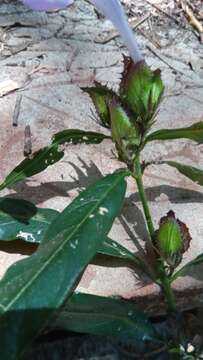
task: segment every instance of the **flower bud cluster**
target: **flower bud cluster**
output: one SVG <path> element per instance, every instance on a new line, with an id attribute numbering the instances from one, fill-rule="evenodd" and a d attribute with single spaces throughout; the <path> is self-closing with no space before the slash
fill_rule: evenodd
<path id="1" fill-rule="evenodd" d="M 95 87 L 82 89 L 89 94 L 95 106 L 98 115 L 103 126 L 111 128 L 112 138 L 115 143 L 118 153 L 119 159 L 129 164 L 133 161 L 134 156 L 138 153 L 141 148 L 142 144 L 147 133 L 154 122 L 154 118 L 162 96 L 164 87 L 161 79 L 159 70 L 153 71 L 148 67 L 144 61 L 135 64 L 130 57 L 124 57 L 124 68 L 120 85 L 119 94 L 116 94 L 108 88 L 97 83 L 95 83 Z"/>

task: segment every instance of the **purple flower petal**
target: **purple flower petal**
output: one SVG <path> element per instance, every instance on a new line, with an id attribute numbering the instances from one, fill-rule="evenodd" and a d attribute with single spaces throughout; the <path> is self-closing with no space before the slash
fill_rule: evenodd
<path id="1" fill-rule="evenodd" d="M 135 63 L 139 62 L 139 61 L 143 60 L 143 58 L 141 54 L 134 34 L 130 28 L 128 22 L 121 5 L 119 0 L 90 0 L 91 3 L 104 15 L 111 20 L 114 25 L 118 30 L 124 42 L 128 48 L 132 58 Z"/>
<path id="2" fill-rule="evenodd" d="M 21 0 L 24 4 L 34 10 L 51 10 L 56 9 L 63 8 L 67 6 L 72 4 L 75 1 L 73 0 Z"/>
<path id="3" fill-rule="evenodd" d="M 90 0 L 91 3 L 104 15 L 111 20 L 114 25 L 118 30 L 124 42 L 128 48 L 132 58 L 135 63 L 136 63 L 144 59 L 141 54 L 134 34 L 130 28 L 128 22 L 121 5 L 119 0 Z M 59 8 L 63 8 L 67 6 L 72 4 L 75 0 L 21 0 L 24 4 L 28 6 L 34 10 L 49 10 Z"/>

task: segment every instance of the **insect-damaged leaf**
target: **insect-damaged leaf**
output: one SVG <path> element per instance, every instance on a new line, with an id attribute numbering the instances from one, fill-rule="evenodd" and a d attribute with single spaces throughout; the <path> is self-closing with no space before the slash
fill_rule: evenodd
<path id="1" fill-rule="evenodd" d="M 182 174 L 190 179 L 194 182 L 200 185 L 203 185 L 203 170 L 199 169 L 195 167 L 183 164 L 173 161 L 165 161 L 161 163 L 174 167 Z"/>
<path id="2" fill-rule="evenodd" d="M 48 229 L 43 240 L 35 253 L 29 258 L 22 260 L 11 266 L 0 283 L 0 343 L 2 360 L 15 360 L 21 357 L 26 349 L 64 302 L 72 292 L 82 272 L 96 253 L 103 240 L 108 233 L 116 216 L 120 213 L 126 191 L 125 172 L 118 172 L 101 179 L 80 194 L 61 214 L 57 216 Z"/>
<path id="3" fill-rule="evenodd" d="M 43 238 L 45 233 L 47 229 L 50 224 L 59 213 L 55 210 L 49 209 L 43 209 L 35 207 L 35 205 L 30 202 L 24 200 L 8 198 L 0 198 L 0 240 L 6 240 L 4 241 L 13 240 L 18 238 L 28 242 L 35 243 L 39 243 Z"/>
<path id="4" fill-rule="evenodd" d="M 89 144 L 98 144 L 102 142 L 107 136 L 99 133 L 82 131 L 83 130 L 65 130 L 54 135 L 52 143 L 48 146 L 43 148 L 36 152 L 29 158 L 24 159 L 6 178 L 0 186 L 0 190 L 1 190 L 16 183 L 41 172 L 51 165 L 59 161 L 64 155 L 64 149 L 59 145 L 68 144 L 82 144 L 80 143 Z"/>
<path id="5" fill-rule="evenodd" d="M 38 208 L 30 202 L 20 199 L 5 198 L 0 198 L 0 240 L 3 241 L 12 241 L 10 240 L 20 239 L 28 243 L 40 244 L 44 237 L 46 231 L 53 220 L 60 214 L 57 210 Z M 98 249 L 98 253 L 104 255 L 127 260 L 134 262 L 138 266 L 142 266 L 142 260 L 136 257 L 133 253 L 123 246 L 110 238 L 106 237 Z"/>
<path id="6" fill-rule="evenodd" d="M 146 142 L 157 140 L 171 140 L 183 138 L 190 139 L 195 141 L 199 143 L 203 143 L 203 122 L 198 122 L 189 127 L 184 128 L 170 129 L 162 129 L 152 133 L 146 137 L 145 143 Z"/>
<path id="7" fill-rule="evenodd" d="M 62 145 L 67 143 L 68 144 L 75 144 L 73 145 L 80 144 L 98 144 L 102 142 L 105 138 L 106 139 L 110 137 L 101 133 L 86 131 L 75 129 L 71 130 L 67 129 L 62 131 L 55 134 L 52 139 L 52 144 Z"/>
<path id="8" fill-rule="evenodd" d="M 127 345 L 133 344 L 135 346 L 141 341 L 153 341 L 160 342 L 160 338 L 159 336 L 140 308 L 139 310 L 136 305 L 123 300 L 109 298 L 86 294 L 79 293 L 77 294 L 73 294 L 68 301 L 57 319 L 54 325 L 59 328 L 82 333 L 86 333 L 103 336 L 107 336 L 117 341 Z"/>
<path id="9" fill-rule="evenodd" d="M 44 237 L 46 231 L 53 220 L 59 215 L 58 211 L 52 209 L 48 209 L 38 208 L 32 203 L 26 200 L 9 198 L 5 197 L 0 199 L 0 240 L 3 240 L 7 241 L 12 240 L 19 238 L 29 243 L 35 243 L 40 244 Z M 99 248 L 98 252 L 104 255 L 135 261 L 135 255 L 123 246 L 108 237 L 106 237 L 103 242 Z"/>
<path id="10" fill-rule="evenodd" d="M 2 184 L 0 184 L 0 190 L 3 190 L 5 188 L 15 184 L 16 183 L 41 172 L 47 168 L 48 166 L 52 165 L 58 161 L 62 158 L 64 154 L 63 151 L 58 151 L 58 146 L 54 145 L 55 146 L 49 146 L 39 150 L 32 155 L 32 158 L 27 158 L 22 161 L 17 167 L 12 170 L 10 174 L 6 177 Z"/>
<path id="11" fill-rule="evenodd" d="M 9 199 L 4 199 L 7 201 L 0 201 L 0 241 L 10 241 L 18 239 L 27 242 L 27 249 L 29 249 L 29 244 L 35 244 L 37 245 L 41 243 L 44 237 L 46 231 L 51 223 L 60 212 L 50 209 L 46 209 L 36 208 L 34 213 L 28 213 L 32 210 L 31 205 L 35 208 L 33 204 L 23 200 Z M 119 259 L 124 259 L 136 264 L 136 266 L 143 268 L 142 260 L 137 257 L 126 248 L 108 237 L 105 237 L 97 252 L 102 255 L 109 256 Z M 1 207 L 1 202 L 5 205 L 3 209 Z M 9 208 L 11 204 L 12 208 Z"/>

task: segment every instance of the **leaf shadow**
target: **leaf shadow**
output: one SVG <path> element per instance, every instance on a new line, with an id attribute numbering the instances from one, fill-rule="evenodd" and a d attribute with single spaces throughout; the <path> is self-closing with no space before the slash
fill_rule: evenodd
<path id="1" fill-rule="evenodd" d="M 29 219 L 36 215 L 37 211 L 37 209 L 35 205 L 25 200 L 9 198 L 10 197 L 3 197 L 1 198 L 0 199 L 0 211 L 8 215 L 9 215 L 16 220 L 22 223 L 27 224 L 29 223 Z M 16 204 L 18 205 L 16 210 Z"/>
<path id="2" fill-rule="evenodd" d="M 36 186 L 31 186 L 29 180 L 12 186 L 12 189 L 16 191 L 16 194 L 8 195 L 7 198 L 11 197 L 18 199 L 23 199 L 31 201 L 36 205 L 41 204 L 46 201 L 57 196 L 70 197 L 69 192 L 70 191 L 76 188 L 79 192 L 101 177 L 102 173 L 94 162 L 87 163 L 81 157 L 77 157 L 81 165 L 80 167 L 72 162 L 67 161 L 68 164 L 72 166 L 75 171 L 76 176 L 71 176 L 72 181 L 53 181 L 42 183 Z M 128 237 L 129 238 L 124 240 L 132 240 L 137 250 L 136 255 L 143 257 L 145 256 L 143 246 L 140 242 L 140 238 L 144 243 L 148 236 L 145 222 L 142 211 L 139 208 L 136 203 L 140 202 L 138 193 L 134 193 L 124 200 L 125 201 L 122 213 L 119 218 L 120 222 Z M 153 202 L 158 197 L 162 194 L 166 195 L 171 203 L 186 203 L 186 204 L 195 202 L 202 203 L 203 201 L 203 193 L 197 191 L 180 188 L 167 185 L 162 185 L 151 187 L 146 189 L 146 193 L 149 201 Z M 116 263 L 115 259 L 110 263 L 114 266 L 126 266 L 125 262 L 119 261 Z M 109 266 L 110 261 L 100 257 L 100 264 L 104 266 Z M 194 272 L 194 277 L 198 279 L 202 280 L 201 272 Z M 9 243 L 9 251 L 12 251 L 12 247 Z M 4 245 L 4 249 L 6 249 L 6 245 Z M 26 252 L 25 248 L 23 251 Z"/>
<path id="3" fill-rule="evenodd" d="M 157 185 L 159 186 L 149 187 L 145 189 L 148 200 L 152 202 L 156 200 L 161 194 L 165 194 L 168 198 L 168 200 L 172 203 L 186 204 L 195 202 L 199 203 L 203 203 L 203 193 L 199 191 L 194 190 L 186 189 L 179 187 L 167 185 Z M 131 195 L 129 199 L 135 203 L 140 201 L 139 199 L 139 195 L 140 194 L 136 193 Z"/>
<path id="4" fill-rule="evenodd" d="M 68 181 L 64 180 L 58 181 L 50 181 L 41 183 L 38 185 L 31 185 L 30 179 L 13 185 L 14 186 L 9 187 L 16 192 L 15 193 L 7 196 L 7 198 L 24 199 L 32 202 L 36 205 L 41 204 L 57 196 L 66 197 L 70 197 L 68 192 L 74 189 L 81 191 L 85 187 L 89 186 L 90 184 L 94 182 L 102 176 L 101 172 L 96 165 L 92 162 L 88 165 L 82 158 L 78 157 L 81 165 L 80 167 L 71 162 L 66 162 L 72 166 L 76 173 L 76 176 L 70 176 L 72 180 Z"/>

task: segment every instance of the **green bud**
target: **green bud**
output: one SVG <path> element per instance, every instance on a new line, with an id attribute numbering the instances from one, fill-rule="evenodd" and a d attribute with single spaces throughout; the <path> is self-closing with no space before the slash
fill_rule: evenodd
<path id="1" fill-rule="evenodd" d="M 137 149 L 140 144 L 141 139 L 141 135 L 137 124 L 133 124 L 129 115 L 123 108 L 121 104 L 114 98 L 109 105 L 111 120 L 112 138 L 116 145 L 117 150 L 119 155 L 119 159 L 122 161 L 127 162 L 131 160 Z"/>
<path id="2" fill-rule="evenodd" d="M 142 126 L 144 132 L 149 129 L 153 122 L 153 119 L 161 99 L 163 93 L 164 87 L 160 74 L 160 70 L 152 71 L 143 60 L 135 64 L 131 59 L 124 57 L 124 69 L 120 86 L 120 95 L 122 99 L 125 104 L 130 110 L 134 115 L 137 122 L 141 122 Z"/>
<path id="3" fill-rule="evenodd" d="M 173 211 L 169 211 L 167 215 L 160 220 L 160 225 L 158 230 L 156 233 L 156 245 L 157 249 L 161 255 L 166 261 L 170 265 L 175 267 L 179 264 L 182 259 L 182 255 L 189 247 L 191 239 L 188 229 L 185 224 L 178 219 L 177 220 Z"/>
<path id="4" fill-rule="evenodd" d="M 167 256 L 169 256 L 172 254 L 179 252 L 181 249 L 182 244 L 181 233 L 178 224 L 172 219 L 171 219 L 167 222 L 162 224 L 159 229 L 158 236 L 158 242 L 159 248 L 162 253 Z"/>
<path id="5" fill-rule="evenodd" d="M 110 128 L 110 115 L 108 105 L 109 101 L 112 100 L 113 96 L 115 96 L 114 92 L 110 90 L 106 87 L 98 83 L 95 83 L 96 86 L 91 88 L 82 88 L 82 90 L 88 93 L 92 100 L 95 107 L 97 113 L 101 121 L 102 125 L 108 128 Z"/>

